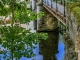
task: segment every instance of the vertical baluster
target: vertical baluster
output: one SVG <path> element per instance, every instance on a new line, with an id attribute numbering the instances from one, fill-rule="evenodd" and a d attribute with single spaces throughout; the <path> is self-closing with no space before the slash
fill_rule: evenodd
<path id="1" fill-rule="evenodd" d="M 50 8 L 51 6 L 51 0 L 50 1 Z"/>
<path id="2" fill-rule="evenodd" d="M 51 0 L 49 1 L 49 5 L 51 8 Z"/>
<path id="3" fill-rule="evenodd" d="M 48 0 L 46 0 L 46 4 L 48 4 Z"/>
<path id="4" fill-rule="evenodd" d="M 49 3 L 50 8 L 51 6 L 51 1 L 52 0 L 48 1 Z"/>
<path id="5" fill-rule="evenodd" d="M 42 3 L 46 3 L 44 2 L 46 1 L 42 0 Z"/>
<path id="6" fill-rule="evenodd" d="M 32 0 L 32 11 L 34 11 L 35 7 L 35 0 Z"/>
<path id="7" fill-rule="evenodd" d="M 46 0 L 43 1 L 46 3 Z"/>
<path id="8" fill-rule="evenodd" d="M 57 10 L 57 0 L 56 1 L 56 12 Z"/>
<path id="9" fill-rule="evenodd" d="M 49 6 L 48 0 L 47 1 L 47 5 Z"/>
<path id="10" fill-rule="evenodd" d="M 48 4 L 49 7 L 49 0 L 47 0 Z"/>
<path id="11" fill-rule="evenodd" d="M 47 4 L 46 0 L 45 0 L 45 4 Z"/>
<path id="12" fill-rule="evenodd" d="M 47 0 L 46 0 L 46 4 L 47 4 Z"/>
<path id="13" fill-rule="evenodd" d="M 65 16 L 65 0 L 64 1 L 64 18 Z"/>
<path id="14" fill-rule="evenodd" d="M 52 7 L 52 0 L 51 1 L 51 9 Z"/>
<path id="15" fill-rule="evenodd" d="M 44 3 L 44 0 L 42 0 L 42 3 Z"/>
<path id="16" fill-rule="evenodd" d="M 51 0 L 47 1 L 49 2 L 49 6 L 51 7 Z"/>
<path id="17" fill-rule="evenodd" d="M 48 0 L 48 7 L 49 5 L 49 1 L 51 0 Z"/>

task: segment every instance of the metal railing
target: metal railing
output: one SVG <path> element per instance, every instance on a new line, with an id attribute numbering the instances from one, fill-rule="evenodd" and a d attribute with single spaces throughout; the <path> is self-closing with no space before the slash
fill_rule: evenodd
<path id="1" fill-rule="evenodd" d="M 57 10 L 52 9 L 48 6 L 45 4 L 42 5 L 53 15 L 60 21 L 65 25 L 66 25 L 66 18 L 62 15 L 59 13 L 55 11 Z"/>
<path id="2" fill-rule="evenodd" d="M 43 0 L 43 2 L 46 6 L 49 6 L 47 7 L 48 9 L 50 9 L 49 11 L 51 10 L 56 10 L 51 12 L 52 13 L 56 14 L 56 15 L 58 18 L 62 19 L 63 22 L 66 23 L 66 19 L 65 18 L 66 15 L 65 15 L 66 9 L 65 9 L 65 6 L 62 5 L 61 4 L 57 3 L 57 1 L 54 2 L 53 0 Z M 49 8 L 48 7 L 49 7 Z"/>
<path id="3" fill-rule="evenodd" d="M 64 1 L 64 5 L 59 4 L 57 0 L 56 1 L 50 0 L 43 0 L 43 3 L 47 4 L 47 5 L 53 9 L 57 10 L 55 11 L 58 12 L 64 15 L 65 18 L 66 15 L 66 5 L 65 7 L 66 3 L 65 5 L 65 0 Z"/>

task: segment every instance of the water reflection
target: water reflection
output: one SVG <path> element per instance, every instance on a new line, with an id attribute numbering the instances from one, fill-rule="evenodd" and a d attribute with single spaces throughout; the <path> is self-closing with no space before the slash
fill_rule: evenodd
<path id="1" fill-rule="evenodd" d="M 33 60 L 31 59 L 38 60 L 63 60 L 64 56 L 64 47 L 65 47 L 63 42 L 62 35 L 57 32 L 47 32 L 49 37 L 48 38 L 48 39 L 44 41 L 45 40 L 41 40 L 41 42 L 39 44 L 35 45 L 36 47 L 37 48 L 33 49 L 34 53 L 35 54 L 37 55 L 31 58 L 23 57 L 22 56 L 20 60 Z M 31 22 L 29 26 L 26 28 L 30 27 L 33 28 L 33 23 Z M 0 54 L 0 60 L 4 60 L 2 56 L 4 56 Z M 36 32 L 33 30 L 31 30 L 31 32 Z M 1 47 L 0 45 L 1 49 L 4 49 Z"/>
<path id="2" fill-rule="evenodd" d="M 49 37 L 48 38 L 48 39 L 44 41 L 45 40 L 41 40 L 41 42 L 39 44 L 35 45 L 36 47 L 37 48 L 33 49 L 34 53 L 35 54 L 37 55 L 31 58 L 23 57 L 22 56 L 20 60 L 33 60 L 31 59 L 38 60 L 63 60 L 64 58 L 64 47 L 65 47 L 63 42 L 62 35 L 56 32 L 47 32 Z M 5 60 L 1 57 L 4 55 L 0 55 L 0 59 L 3 60 Z M 1 47 L 1 46 L 0 45 L 0 47 Z"/>
<path id="3" fill-rule="evenodd" d="M 47 32 L 49 37 L 48 38 L 45 42 L 44 40 L 41 41 L 39 47 L 40 45 L 40 53 L 42 54 L 43 58 L 43 60 L 56 60 L 56 58 L 55 54 L 58 53 L 58 46 L 59 34 L 58 32 Z"/>
<path id="4" fill-rule="evenodd" d="M 33 49 L 34 53 L 35 54 L 37 55 L 31 58 L 23 57 L 19 60 L 43 60 L 42 57 L 43 56 L 39 54 L 39 44 L 35 45 L 36 47 L 37 48 Z"/>
<path id="5" fill-rule="evenodd" d="M 57 60 L 64 60 L 64 56 L 65 52 L 64 50 L 65 46 L 63 42 L 63 39 L 61 34 L 59 34 L 59 38 L 58 49 L 59 53 L 56 54 Z"/>

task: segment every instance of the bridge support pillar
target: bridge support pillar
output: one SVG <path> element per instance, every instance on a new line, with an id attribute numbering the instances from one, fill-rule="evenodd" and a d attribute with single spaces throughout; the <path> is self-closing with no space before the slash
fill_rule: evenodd
<path id="1" fill-rule="evenodd" d="M 36 3 L 37 1 L 36 0 L 32 0 L 32 11 L 35 12 L 36 8 Z M 37 20 L 35 20 L 33 21 L 34 29 L 37 29 Z"/>
<path id="2" fill-rule="evenodd" d="M 32 0 L 32 10 L 33 12 L 36 8 L 36 0 Z"/>
<path id="3" fill-rule="evenodd" d="M 37 18 L 37 31 L 52 31 L 57 28 L 58 28 L 58 20 L 48 11 L 43 7 L 43 2 L 42 4 L 43 0 L 40 0 L 37 4 L 37 13 L 41 11 L 45 12 L 44 13 L 44 16 L 41 18 Z"/>
<path id="4" fill-rule="evenodd" d="M 41 0 L 37 3 L 37 13 L 40 13 L 38 12 L 43 11 L 43 5 Z M 40 24 L 40 20 L 43 18 L 38 18 L 37 16 L 37 29 L 38 31 Z"/>

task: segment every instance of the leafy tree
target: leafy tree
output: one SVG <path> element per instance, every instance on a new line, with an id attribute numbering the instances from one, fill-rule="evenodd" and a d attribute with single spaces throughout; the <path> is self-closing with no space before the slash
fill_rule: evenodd
<path id="1" fill-rule="evenodd" d="M 13 60 L 13 58 L 17 59 L 17 60 L 21 58 L 22 56 L 26 57 L 30 57 L 34 56 L 33 51 L 32 51 L 34 47 L 33 44 L 36 44 L 41 41 L 39 40 L 42 39 L 46 40 L 47 36 L 47 34 L 41 33 L 32 33 L 31 34 L 30 29 L 25 30 L 27 29 L 22 27 L 21 28 L 21 24 L 25 24 L 30 22 L 31 21 L 36 19 L 38 15 L 40 17 L 44 15 L 43 12 L 37 13 L 39 14 L 30 11 L 30 10 L 27 9 L 26 4 L 27 1 L 25 0 L 22 1 L 18 0 L 0 0 L 0 16 L 5 16 L 5 18 L 10 15 L 11 15 L 10 18 L 10 24 L 8 27 L 7 25 L 2 19 L 3 24 L 0 25 L 0 38 L 1 36 L 0 41 L 0 45 L 1 43 L 2 47 L 6 48 L 4 50 L 0 50 L 0 53 L 3 54 L 4 54 L 4 58 L 7 60 L 11 60 L 11 59 Z M 17 22 L 19 23 L 16 23 Z"/>

